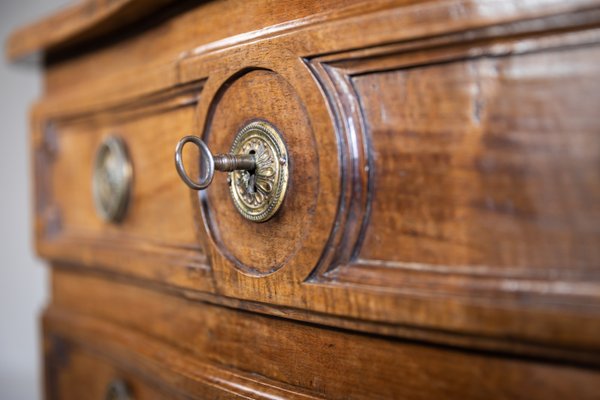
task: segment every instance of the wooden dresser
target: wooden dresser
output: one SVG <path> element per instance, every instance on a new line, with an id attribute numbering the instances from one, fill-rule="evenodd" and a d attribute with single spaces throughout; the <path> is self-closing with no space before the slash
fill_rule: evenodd
<path id="1" fill-rule="evenodd" d="M 42 318 L 46 399 L 526 399 L 600 399 L 600 0 L 239 0 L 235 1 L 85 0 L 14 33 L 5 48 L 10 60 L 39 58 L 45 78 L 44 94 L 30 111 L 36 250 L 51 268 L 51 298 Z"/>

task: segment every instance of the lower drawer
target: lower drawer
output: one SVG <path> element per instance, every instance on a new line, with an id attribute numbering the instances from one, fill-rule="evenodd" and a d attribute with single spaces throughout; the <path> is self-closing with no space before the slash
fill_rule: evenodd
<path id="1" fill-rule="evenodd" d="M 54 270 L 53 275 L 53 302 L 45 315 L 44 324 L 46 337 L 50 344 L 46 361 L 50 391 L 63 400 L 62 391 L 94 390 L 94 396 L 79 396 L 92 399 L 104 394 L 107 384 L 116 377 L 124 377 L 136 392 L 136 398 L 159 398 L 160 393 L 168 393 L 170 398 L 231 398 L 292 399 L 322 398 L 331 399 L 529 399 L 600 399 L 600 393 L 596 389 L 599 377 L 598 370 L 539 359 L 523 359 L 465 348 L 443 347 L 417 341 L 399 340 L 378 335 L 363 334 L 239 310 L 213 304 L 211 299 L 194 299 L 129 283 L 111 281 L 100 276 Z M 149 389 L 161 389 L 156 396 Z"/>
<path id="2" fill-rule="evenodd" d="M 148 352 L 138 352 L 133 347 L 128 349 L 122 348 L 115 352 L 115 342 L 104 342 L 101 346 L 97 340 L 80 341 L 74 337 L 82 334 L 85 330 L 80 330 L 74 335 L 58 335 L 47 332 L 44 339 L 45 353 L 45 380 L 47 400 L 93 400 L 194 399 L 312 399 L 318 398 L 298 390 L 287 388 L 283 385 L 277 385 L 264 379 L 249 375 L 231 373 L 225 369 L 213 369 L 205 364 L 179 357 L 169 346 L 156 347 L 143 340 Z"/>
<path id="3" fill-rule="evenodd" d="M 182 398 L 166 392 L 157 387 L 155 383 L 151 382 L 125 368 L 116 365 L 101 352 L 94 351 L 79 345 L 62 337 L 50 334 L 44 337 L 46 399 L 51 400 L 59 400 L 104 399 L 108 400 L 165 399 Z"/>

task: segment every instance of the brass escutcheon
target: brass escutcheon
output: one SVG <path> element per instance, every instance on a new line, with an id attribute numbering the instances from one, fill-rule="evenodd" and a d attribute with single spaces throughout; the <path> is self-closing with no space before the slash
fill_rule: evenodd
<path id="1" fill-rule="evenodd" d="M 130 390 L 128 385 L 121 379 L 114 379 L 108 384 L 107 389 L 105 395 L 105 400 L 134 400 Z"/>
<path id="2" fill-rule="evenodd" d="M 236 135 L 229 154 L 223 154 L 213 155 L 204 142 L 197 136 L 186 136 L 178 142 L 175 152 L 175 163 L 177 171 L 184 182 L 191 188 L 195 190 L 202 190 L 207 188 L 212 182 L 215 170 L 229 172 L 228 181 L 231 197 L 236 208 L 243 217 L 253 222 L 263 222 L 268 220 L 278 211 L 282 204 L 287 190 L 289 176 L 288 167 L 289 161 L 286 147 L 281 136 L 274 126 L 265 121 L 255 120 L 243 127 Z M 194 143 L 200 149 L 200 181 L 194 181 L 187 174 L 183 165 L 182 154 L 184 145 L 189 142 Z"/>
<path id="3" fill-rule="evenodd" d="M 111 222 L 118 222 L 122 220 L 125 215 L 130 198 L 133 171 L 131 163 L 124 141 L 119 136 L 110 136 L 103 141 L 96 152 L 92 181 L 92 192 L 96 210 L 100 217 L 106 221 Z"/>
<path id="4" fill-rule="evenodd" d="M 257 222 L 264 222 L 271 218 L 279 209 L 284 199 L 288 184 L 288 156 L 286 147 L 280 135 L 272 125 L 265 121 L 253 121 L 239 131 L 230 149 L 230 154 L 243 155 L 253 155 L 255 159 L 255 167 L 253 171 L 245 170 L 236 170 L 230 173 L 229 177 L 230 191 L 235 207 L 245 218 Z"/>

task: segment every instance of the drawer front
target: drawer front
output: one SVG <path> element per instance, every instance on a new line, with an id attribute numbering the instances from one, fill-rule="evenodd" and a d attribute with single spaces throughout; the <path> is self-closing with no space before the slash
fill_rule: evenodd
<path id="1" fill-rule="evenodd" d="M 302 388 L 298 380 L 281 379 L 281 375 L 271 373 L 281 367 L 273 359 L 270 363 L 263 360 L 263 354 L 253 346 L 246 346 L 251 353 L 237 354 L 239 341 L 232 337 L 226 337 L 227 331 L 233 327 L 250 327 L 246 314 L 200 302 L 195 305 L 176 296 L 162 295 L 158 291 L 146 289 L 139 292 L 140 288 L 130 284 L 118 284 L 113 281 L 78 273 L 55 271 L 54 279 L 56 299 L 43 315 L 46 390 L 49 400 L 78 399 L 109 399 L 108 393 L 127 393 L 129 397 L 117 396 L 117 400 L 160 399 L 290 399 L 304 400 L 322 398 L 312 387 Z M 261 361 L 241 367 L 248 359 L 248 354 Z M 126 313 L 133 324 L 121 321 L 122 312 Z M 95 296 L 111 295 L 116 295 L 110 299 L 101 300 Z M 157 308 L 157 294 L 163 307 Z M 178 322 L 190 317 L 182 326 Z M 226 317 L 217 321 L 212 318 L 220 316 Z M 258 369 L 260 363 L 265 369 Z"/>
<path id="2" fill-rule="evenodd" d="M 89 350 L 63 338 L 53 335 L 49 335 L 44 338 L 45 354 L 45 395 L 47 400 L 77 400 L 81 399 L 100 400 L 172 399 L 184 397 L 162 392 L 156 382 L 147 382 L 123 368 L 114 365 L 112 360 L 108 359 L 100 353 Z"/>
<path id="3" fill-rule="evenodd" d="M 119 76 L 128 91 L 93 85 L 95 95 L 109 98 L 101 104 L 78 92 L 42 103 L 35 115 L 40 127 L 34 134 L 37 186 L 37 238 L 41 255 L 64 264 L 105 269 L 165 284 L 182 295 L 256 311 L 396 337 L 600 365 L 600 231 L 600 140 L 596 106 L 600 91 L 599 2 L 532 2 L 525 12 L 518 3 L 481 2 L 485 7 L 469 7 L 470 1 L 411 3 L 393 3 L 373 9 L 325 15 L 317 25 L 309 21 L 267 31 L 195 49 L 164 68 Z M 267 221 L 258 223 L 242 217 L 231 198 L 229 175 L 217 172 L 209 188 L 198 193 L 186 188 L 175 171 L 172 152 L 179 138 L 192 133 L 203 140 L 214 153 L 228 153 L 242 127 L 254 120 L 267 121 L 282 137 L 289 158 L 283 160 L 290 178 L 281 208 Z M 95 212 L 91 186 L 94 153 L 105 136 L 120 135 L 130 151 L 134 174 L 129 208 L 120 223 L 106 223 Z M 191 177 L 197 177 L 197 154 L 183 160 Z"/>
<path id="4" fill-rule="evenodd" d="M 78 373 L 82 383 L 100 376 L 99 393 L 113 377 L 122 377 L 133 386 L 137 376 L 172 395 L 183 394 L 192 399 L 241 398 L 264 399 L 510 399 L 598 399 L 597 384 L 599 371 L 563 365 L 429 345 L 413 341 L 395 340 L 309 324 L 183 299 L 178 296 L 134 285 L 116 282 L 93 276 L 59 270 L 54 277 L 56 299 L 45 315 L 46 335 L 64 338 L 70 345 L 55 348 L 56 357 L 47 359 L 47 364 L 67 376 Z M 78 347 L 123 368 L 117 371 L 87 368 L 76 360 L 85 357 L 68 354 L 79 352 Z"/>
<path id="5" fill-rule="evenodd" d="M 147 279 L 180 284 L 190 277 L 198 276 L 196 287 L 207 289 L 201 278 L 206 276 L 206 256 L 197 238 L 189 193 L 179 180 L 173 165 L 172 148 L 182 133 L 193 132 L 196 124 L 195 108 L 202 84 L 192 84 L 182 88 L 124 103 L 110 109 L 96 108 L 81 114 L 65 114 L 49 117 L 36 135 L 37 145 L 34 156 L 37 187 L 37 236 L 38 250 L 45 257 L 78 263 Z M 108 221 L 98 209 L 98 201 L 94 186 L 99 174 L 106 173 L 96 160 L 108 138 L 118 138 L 130 163 L 131 180 L 128 184 L 129 195 L 122 217 L 117 221 Z"/>

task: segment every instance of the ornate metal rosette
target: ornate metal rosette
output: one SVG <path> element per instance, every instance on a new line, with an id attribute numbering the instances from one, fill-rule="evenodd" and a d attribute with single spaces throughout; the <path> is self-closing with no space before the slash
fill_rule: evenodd
<path id="1" fill-rule="evenodd" d="M 105 400 L 134 400 L 130 390 L 128 385 L 124 381 L 120 379 L 115 379 L 109 383 L 105 396 Z"/>
<path id="2" fill-rule="evenodd" d="M 247 154 L 254 155 L 257 164 L 253 171 L 237 170 L 230 173 L 229 178 L 231 195 L 235 206 L 244 217 L 255 222 L 264 222 L 271 218 L 277 211 L 281 205 L 285 196 L 288 182 L 288 157 L 287 150 L 281 136 L 273 126 L 265 121 L 253 121 L 239 131 L 232 145 L 230 153 L 237 155 Z"/>
<path id="3" fill-rule="evenodd" d="M 129 201 L 132 183 L 132 165 L 125 144 L 121 138 L 117 136 L 110 136 L 101 143 L 96 153 L 93 172 L 92 185 L 93 197 L 97 212 L 101 218 L 109 222 L 119 222 L 125 215 Z"/>

